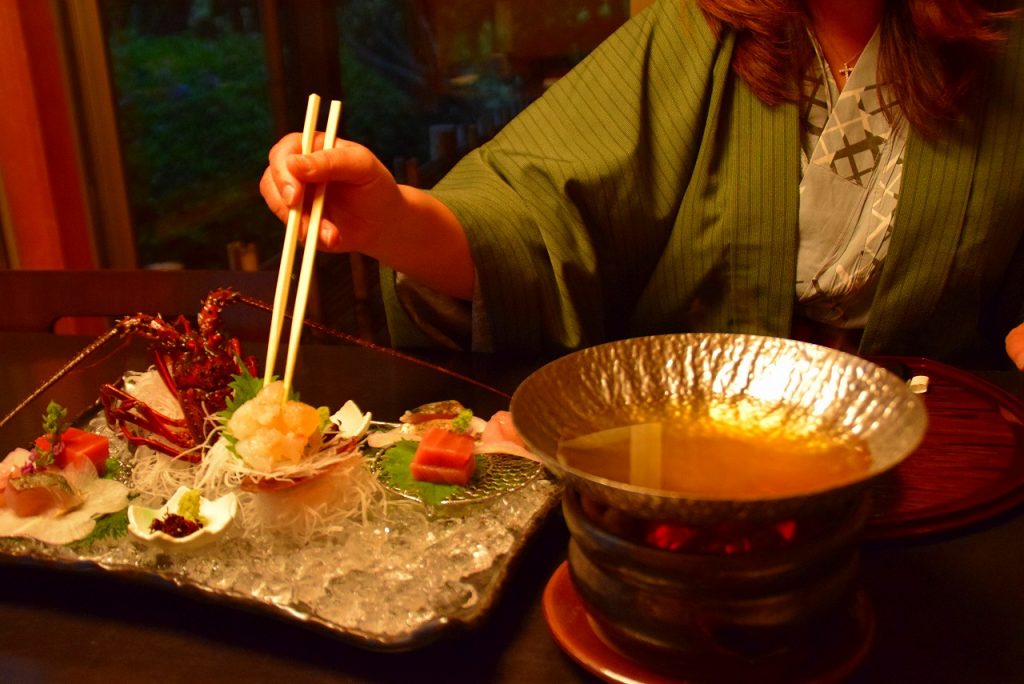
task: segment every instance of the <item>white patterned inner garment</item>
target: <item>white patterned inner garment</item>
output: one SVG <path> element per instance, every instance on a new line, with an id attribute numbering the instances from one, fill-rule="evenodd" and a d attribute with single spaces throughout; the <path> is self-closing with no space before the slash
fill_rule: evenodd
<path id="1" fill-rule="evenodd" d="M 888 247 L 902 177 L 903 157 L 906 144 L 906 125 L 877 75 L 880 33 L 877 29 L 857 62 L 843 90 L 839 89 L 812 34 L 817 56 L 803 84 L 802 177 L 800 188 L 799 243 L 796 290 L 799 312 L 808 319 L 841 328 L 862 328 L 866 322 L 874 291 Z M 896 124 L 890 123 L 883 110 L 883 101 L 890 106 Z"/>

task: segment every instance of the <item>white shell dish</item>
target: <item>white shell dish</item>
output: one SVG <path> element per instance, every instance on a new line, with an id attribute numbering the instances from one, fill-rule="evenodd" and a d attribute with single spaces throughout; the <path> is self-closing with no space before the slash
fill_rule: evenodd
<path id="1" fill-rule="evenodd" d="M 166 550 L 180 550 L 200 548 L 214 541 L 228 530 L 238 511 L 237 496 L 232 492 L 213 501 L 200 497 L 200 514 L 208 522 L 193 533 L 183 537 L 175 537 L 160 531 L 154 531 L 150 529 L 152 522 L 170 513 L 177 512 L 180 499 L 191 490 L 187 487 L 181 486 L 163 506 L 156 509 L 135 505 L 128 506 L 128 528 L 131 533 L 140 539 Z"/>

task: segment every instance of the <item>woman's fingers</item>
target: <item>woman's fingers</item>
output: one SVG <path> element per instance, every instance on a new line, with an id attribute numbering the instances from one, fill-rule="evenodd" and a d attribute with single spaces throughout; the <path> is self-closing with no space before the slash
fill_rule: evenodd
<path id="1" fill-rule="evenodd" d="M 269 153 L 269 167 L 270 178 L 276 189 L 276 196 L 288 207 L 296 206 L 301 199 L 302 182 L 294 176 L 287 163 L 288 158 L 301 153 L 301 133 L 291 133 L 284 137 L 272 147 Z"/>
<path id="2" fill-rule="evenodd" d="M 289 210 L 289 206 L 285 203 L 280 194 L 277 183 L 273 179 L 272 169 L 269 166 L 264 172 L 259 185 L 260 192 L 267 206 L 278 219 L 285 223 Z"/>
<path id="3" fill-rule="evenodd" d="M 318 239 L 321 249 L 328 251 L 340 251 L 340 236 L 338 228 L 332 223 L 328 221 L 321 221 Z"/>
<path id="4" fill-rule="evenodd" d="M 338 139 L 330 150 L 316 150 L 308 155 L 290 154 L 285 161 L 285 165 L 291 176 L 305 183 L 340 182 L 355 185 L 360 185 L 375 181 L 379 172 L 379 162 L 368 149 L 356 143 Z"/>
<path id="5" fill-rule="evenodd" d="M 260 191 L 268 207 L 282 223 L 287 221 L 291 209 L 283 200 L 273 177 L 272 169 L 268 168 L 264 173 L 260 183 Z M 325 217 L 321 220 L 319 241 L 322 248 L 331 251 L 338 249 L 339 239 L 337 227 Z M 299 228 L 299 239 L 304 241 L 308 228 L 309 208 L 308 205 L 302 213 Z M 310 204 L 311 200 L 305 203 Z"/>
<path id="6" fill-rule="evenodd" d="M 387 224 L 388 218 L 401 197 L 393 177 L 371 151 L 360 144 L 338 139 L 330 150 L 316 149 L 324 143 L 322 132 L 315 137 L 312 154 L 301 154 L 301 134 L 289 134 L 270 149 L 268 166 L 260 181 L 260 191 L 269 209 L 284 223 L 292 209 L 302 209 L 299 236 L 305 241 L 308 229 L 308 218 L 315 193 L 314 187 L 325 187 L 326 195 L 317 240 L 319 247 L 327 251 L 344 252 L 360 249 Z"/>

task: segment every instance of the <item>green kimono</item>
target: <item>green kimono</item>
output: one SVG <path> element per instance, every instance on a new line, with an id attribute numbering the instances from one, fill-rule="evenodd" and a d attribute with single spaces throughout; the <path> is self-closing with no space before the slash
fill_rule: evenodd
<path id="1" fill-rule="evenodd" d="M 433 190 L 456 214 L 466 230 L 477 268 L 478 302 L 485 306 L 494 350 L 567 350 L 627 336 L 686 331 L 727 331 L 789 336 L 794 308 L 800 171 L 800 116 L 796 105 L 765 106 L 730 69 L 733 35 L 717 40 L 693 0 L 662 0 L 630 21 L 491 141 L 470 154 Z M 1019 22 L 998 64 L 987 77 L 971 120 L 954 134 L 933 143 L 911 134 L 891 243 L 861 343 L 861 353 L 920 355 L 968 365 L 1001 364 L 1003 336 L 1024 317 L 1024 40 Z M 385 271 L 382 279 L 393 343 L 408 346 L 426 342 L 396 298 L 393 274 Z"/>

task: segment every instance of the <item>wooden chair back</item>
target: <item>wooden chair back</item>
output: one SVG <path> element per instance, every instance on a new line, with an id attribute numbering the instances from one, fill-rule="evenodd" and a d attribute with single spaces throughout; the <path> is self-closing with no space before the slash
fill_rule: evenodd
<path id="1" fill-rule="evenodd" d="M 227 287 L 273 305 L 277 275 L 276 271 L 156 270 L 0 270 L 0 330 L 8 331 L 94 334 L 108 328 L 117 318 L 138 313 L 159 314 L 170 320 L 182 313 L 192 318 L 198 313 L 203 300 L 211 290 Z M 270 313 L 237 302 L 225 308 L 223 316 L 228 334 L 247 340 L 265 340 L 269 331 Z M 307 318 L 314 319 L 318 307 L 312 300 Z"/>

